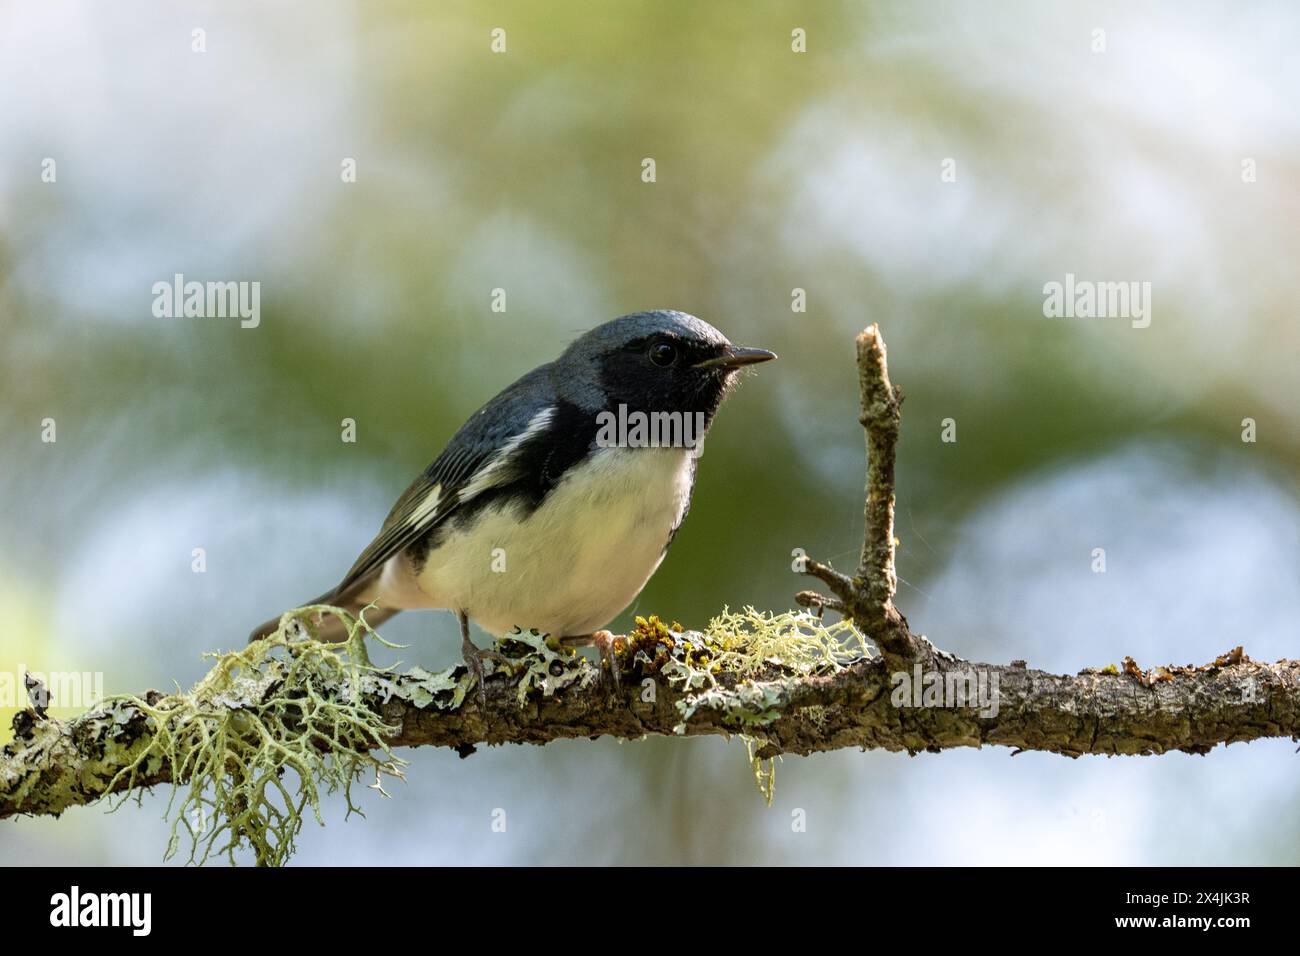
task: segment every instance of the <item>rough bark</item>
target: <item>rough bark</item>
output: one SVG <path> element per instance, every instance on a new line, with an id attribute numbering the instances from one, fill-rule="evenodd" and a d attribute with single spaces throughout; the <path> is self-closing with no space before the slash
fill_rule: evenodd
<path id="1" fill-rule="evenodd" d="M 1086 671 L 1074 676 L 1053 675 L 1016 662 L 1010 665 L 975 664 L 936 651 L 921 664 L 923 675 L 982 675 L 999 685 L 998 715 L 982 717 L 978 707 L 896 706 L 893 699 L 904 678 L 915 679 L 915 671 L 891 671 L 884 659 L 865 660 L 831 676 L 768 682 L 779 691 L 779 718 L 758 729 L 709 710 L 700 710 L 684 723 L 686 735 L 745 733 L 765 742 L 758 756 L 801 755 L 849 747 L 914 753 L 991 744 L 1076 757 L 1082 755 L 1157 754 L 1175 750 L 1203 753 L 1220 744 L 1277 736 L 1300 737 L 1300 660 L 1261 664 L 1231 652 L 1204 668 L 1158 669 L 1150 674 Z M 659 685 L 655 703 L 642 703 L 634 689 L 611 704 L 599 687 L 520 709 L 509 695 L 493 694 L 485 712 L 472 707 L 457 715 L 398 705 L 385 716 L 402 723 L 395 744 L 463 747 L 467 744 L 542 743 L 561 738 L 608 736 L 634 738 L 649 734 L 671 735 L 680 720 L 676 706 L 683 694 Z"/>

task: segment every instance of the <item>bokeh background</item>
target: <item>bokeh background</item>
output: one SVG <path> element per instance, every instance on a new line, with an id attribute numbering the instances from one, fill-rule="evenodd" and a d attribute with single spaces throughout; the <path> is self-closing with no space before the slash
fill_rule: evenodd
<path id="1" fill-rule="evenodd" d="M 917 3 L 94 3 L 0 3 L 0 669 L 102 671 L 106 693 L 189 684 L 205 671 L 200 653 L 241 644 L 251 625 L 332 585 L 376 529 L 394 498 L 475 407 L 589 327 L 622 313 L 661 306 L 700 314 L 738 341 L 781 353 L 731 399 L 710 436 L 689 521 L 635 609 L 699 625 L 725 604 L 784 610 L 803 583 L 789 570 L 794 547 L 851 567 L 859 540 L 863 465 L 851 336 L 869 321 L 883 325 L 895 381 L 907 391 L 899 468 L 900 605 L 916 628 L 961 655 L 1072 672 L 1132 655 L 1142 664 L 1203 662 L 1239 643 L 1261 660 L 1300 654 L 1300 423 L 1296 262 L 1300 216 L 1300 16 L 1293 4 Z M 1271 740 L 1195 756 L 1078 760 L 995 749 L 916 756 L 842 752 L 780 763 L 774 806 L 763 805 L 737 741 L 648 739 L 485 749 L 469 759 L 422 749 L 389 800 L 367 793 L 368 818 L 306 826 L 296 863 L 1300 863 L 1294 744 Z M 109 817 L 102 806 L 0 826 L 0 862 L 158 863 L 167 842 L 161 793 Z M 1152 323 L 1043 317 L 1043 285 L 1070 272 L 1084 279 L 1152 282 Z M 153 317 L 151 285 L 180 273 L 193 280 L 259 280 L 262 322 Z M 429 612 L 398 617 L 384 632 L 411 645 L 402 658 L 435 668 L 458 660 L 451 615 Z M 340 441 L 341 419 L 357 420 L 357 443 Z M 507 312 L 490 310 L 492 289 L 507 290 Z M 57 442 L 41 442 L 42 419 L 56 419 Z M 940 441 L 942 419 L 956 420 L 957 442 Z M 493 809 L 507 810 L 507 832 L 491 832 Z M 206 549 L 207 572 L 191 571 L 193 548 Z M 1258 441 L 1242 442 L 1242 419 L 1257 421 Z M 793 29 L 806 30 L 807 53 L 791 51 Z M 496 27 L 506 29 L 506 53 L 489 49 Z M 1106 549 L 1107 572 L 1093 572 L 1093 548 Z"/>

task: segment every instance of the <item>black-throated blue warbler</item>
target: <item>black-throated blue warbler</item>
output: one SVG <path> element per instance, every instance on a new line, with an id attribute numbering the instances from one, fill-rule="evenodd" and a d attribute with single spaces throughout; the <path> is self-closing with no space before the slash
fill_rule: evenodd
<path id="1" fill-rule="evenodd" d="M 482 692 L 482 658 L 498 654 L 477 649 L 468 636 L 471 618 L 493 636 L 532 629 L 572 644 L 596 643 L 608 658 L 610 635 L 601 629 L 633 602 L 661 562 L 690 505 L 700 441 L 742 367 L 777 357 L 771 351 L 734 346 L 720 331 L 696 317 L 677 311 L 647 311 L 617 318 L 581 335 L 559 358 L 526 374 L 474 413 L 435 460 L 398 499 L 377 535 L 337 586 L 309 603 L 339 606 L 355 614 L 370 606 L 365 619 L 372 627 L 405 609 L 446 608 L 459 615 L 464 657 Z M 343 639 L 343 623 L 327 616 L 318 634 L 324 640 Z M 664 429 L 610 428 L 628 423 L 666 426 L 673 441 L 663 442 Z M 277 619 L 254 630 L 251 640 L 276 630 Z"/>

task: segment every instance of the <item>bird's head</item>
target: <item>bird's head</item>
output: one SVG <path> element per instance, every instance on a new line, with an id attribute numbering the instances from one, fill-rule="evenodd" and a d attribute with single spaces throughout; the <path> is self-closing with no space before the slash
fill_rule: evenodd
<path id="1" fill-rule="evenodd" d="M 587 409 L 612 411 L 625 404 L 628 411 L 646 412 L 703 413 L 708 421 L 736 380 L 740 368 L 777 358 L 772 351 L 733 345 L 720 331 L 698 318 L 680 311 L 646 311 L 624 316 L 596 327 L 576 340 L 556 363 L 560 386 L 570 398 Z"/>

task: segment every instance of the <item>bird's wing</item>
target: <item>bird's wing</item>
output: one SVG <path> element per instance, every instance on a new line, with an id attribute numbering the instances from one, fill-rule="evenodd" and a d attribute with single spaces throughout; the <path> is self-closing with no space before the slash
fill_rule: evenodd
<path id="1" fill-rule="evenodd" d="M 556 410 L 548 387 L 549 366 L 543 366 L 516 382 L 473 415 L 457 433 L 434 462 L 407 488 L 389 513 L 375 539 L 365 549 L 333 593 L 341 594 L 382 567 L 385 563 L 447 519 L 458 507 L 486 490 L 504 485 L 517 478 L 516 453 L 524 443 L 544 433 Z"/>

